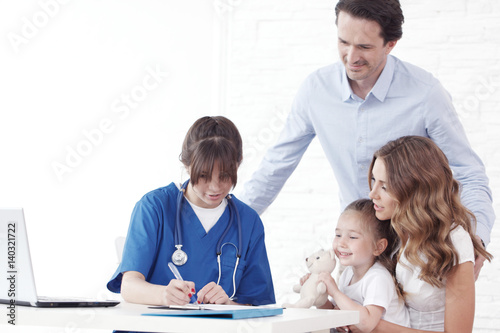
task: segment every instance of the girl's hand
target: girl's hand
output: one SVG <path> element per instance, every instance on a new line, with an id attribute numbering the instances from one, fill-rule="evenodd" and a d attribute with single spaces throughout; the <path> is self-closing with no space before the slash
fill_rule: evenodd
<path id="1" fill-rule="evenodd" d="M 215 282 L 211 282 L 206 285 L 199 291 L 197 295 L 198 299 L 198 303 L 213 304 L 229 304 L 229 298 L 228 296 L 221 286 L 217 285 Z"/>
<path id="2" fill-rule="evenodd" d="M 331 275 L 330 273 L 322 272 L 321 274 L 320 272 L 318 279 L 318 283 L 323 282 L 327 288 L 327 293 L 331 296 L 333 297 L 336 292 L 339 291 L 338 287 L 335 281 Z"/>
<path id="3" fill-rule="evenodd" d="M 163 289 L 163 293 L 162 298 L 166 305 L 184 305 L 190 302 L 190 298 L 195 292 L 195 286 L 194 282 L 188 281 L 184 281 L 172 279 L 168 285 Z"/>

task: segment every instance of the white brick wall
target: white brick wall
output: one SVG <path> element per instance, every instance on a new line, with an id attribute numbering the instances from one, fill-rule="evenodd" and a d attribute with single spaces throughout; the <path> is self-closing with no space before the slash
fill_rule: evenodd
<path id="1" fill-rule="evenodd" d="M 233 8 L 219 19 L 228 20 L 230 29 L 228 68 L 227 114 L 239 127 L 245 140 L 246 153 L 240 176 L 240 187 L 256 168 L 267 148 L 276 139 L 300 82 L 313 70 L 337 60 L 334 8 L 336 1 L 314 0 L 243 0 L 231 2 Z M 500 1 L 494 0 L 401 0 L 405 17 L 404 34 L 393 53 L 402 59 L 423 67 L 439 78 L 452 95 L 472 145 L 486 165 L 494 196 L 495 210 L 499 216 L 500 157 L 500 48 Z M 296 170 L 275 202 L 262 217 L 266 226 L 268 248 L 275 281 L 278 303 L 297 298 L 291 291 L 291 287 L 305 271 L 302 261 L 306 255 L 320 247 L 330 247 L 339 210 L 336 184 L 331 170 L 318 143 L 314 141 Z M 496 225 L 493 231 L 492 241 L 488 249 L 497 257 L 491 264 L 486 264 L 476 285 L 476 315 L 474 332 L 500 332 L 500 295 L 498 291 L 500 267 L 500 226 Z"/>
<path id="2" fill-rule="evenodd" d="M 32 0 L 20 2 L 0 2 L 0 30 L 4 37 L 1 43 L 0 84 L 2 94 L 0 149 L 3 162 L 0 166 L 0 203 L 4 206 L 25 206 L 38 286 L 40 294 L 99 296 L 116 265 L 113 239 L 126 233 L 133 204 L 148 190 L 182 178 L 177 161 L 182 137 L 193 120 L 206 113 L 213 98 L 213 113 L 217 113 L 219 80 L 222 84 L 222 111 L 236 122 L 245 140 L 245 159 L 241 169 L 239 187 L 251 175 L 269 145 L 276 140 L 300 82 L 313 70 L 337 60 L 334 12 L 335 0 L 245 0 L 149 1 L 123 0 L 93 1 Z M 500 160 L 500 118 L 497 114 L 500 102 L 499 50 L 500 0 L 402 0 L 405 15 L 404 36 L 393 52 L 401 58 L 426 68 L 440 78 L 453 96 L 473 146 L 485 162 L 495 198 L 495 208 L 499 216 Z M 279 303 L 294 298 L 290 288 L 305 271 L 302 258 L 318 248 L 330 246 L 339 208 L 334 177 L 318 143 L 314 142 L 280 196 L 263 217 L 267 232 L 267 241 Z M 500 325 L 499 267 L 498 258 L 485 266 L 477 285 L 477 304 L 475 332 L 494 332 Z M 81 133 L 109 116 L 116 121 L 116 129 L 61 183 L 54 174 L 50 163 L 64 159 L 67 146 L 75 147 L 83 138 Z M 111 109 L 114 101 L 142 81 L 145 67 L 158 67 L 171 75 L 125 121 L 118 119 Z M 8 33 L 23 33 L 24 18 L 40 17 L 41 5 L 61 3 L 58 12 L 32 37 L 15 52 L 8 38 Z M 207 34 L 213 18 L 226 27 L 227 44 L 215 45 Z M 218 68 L 210 75 L 210 56 L 219 54 L 217 46 L 221 46 L 220 54 L 228 59 L 214 59 L 214 64 L 223 64 L 220 73 L 227 73 L 227 77 L 217 78 Z M 489 250 L 500 258 L 500 228 L 497 224 Z M 62 332 L 68 329 L 20 327 L 8 332 Z M 86 251 L 59 251 L 72 246 Z M 78 270 L 92 273 L 73 275 Z M 65 283 L 70 275 L 72 283 Z"/>

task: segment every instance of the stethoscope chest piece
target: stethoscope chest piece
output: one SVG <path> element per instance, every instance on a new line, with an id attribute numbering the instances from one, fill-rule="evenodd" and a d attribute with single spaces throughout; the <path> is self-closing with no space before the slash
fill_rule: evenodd
<path id="1" fill-rule="evenodd" d="M 176 245 L 174 246 L 178 249 L 172 254 L 172 261 L 176 266 L 180 266 L 184 265 L 187 261 L 187 254 L 181 249 L 182 245 Z"/>

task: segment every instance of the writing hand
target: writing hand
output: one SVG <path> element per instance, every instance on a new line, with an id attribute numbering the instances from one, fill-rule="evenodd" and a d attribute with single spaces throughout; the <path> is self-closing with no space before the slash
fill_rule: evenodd
<path id="1" fill-rule="evenodd" d="M 189 303 L 192 295 L 195 293 L 195 286 L 194 282 L 172 279 L 169 284 L 165 287 L 162 298 L 165 300 L 165 305 L 184 305 Z"/>

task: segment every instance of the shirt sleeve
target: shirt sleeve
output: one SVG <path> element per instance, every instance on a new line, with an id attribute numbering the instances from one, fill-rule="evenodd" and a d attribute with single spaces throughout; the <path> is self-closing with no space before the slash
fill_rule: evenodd
<path id="1" fill-rule="evenodd" d="M 371 274 L 364 284 L 363 282 L 361 294 L 365 296 L 364 297 L 363 306 L 372 305 L 383 307 L 387 311 L 392 300 L 396 297 L 395 294 L 396 292 L 393 280 L 389 273 L 387 274 L 382 274 L 380 270 L 378 274 Z"/>
<path id="2" fill-rule="evenodd" d="M 107 286 L 110 291 L 118 293 L 121 291 L 121 283 L 124 271 L 136 271 L 142 273 L 147 279 L 156 256 L 156 250 L 157 238 L 159 234 L 159 223 L 160 219 L 157 211 L 149 200 L 142 198 L 136 205 L 133 211 L 121 262 Z"/>
<path id="3" fill-rule="evenodd" d="M 475 262 L 475 256 L 473 244 L 469 234 L 463 227 L 459 226 L 451 231 L 450 237 L 455 248 L 458 253 L 459 258 L 457 263 L 460 264 L 470 261 L 473 263 Z"/>
<path id="4" fill-rule="evenodd" d="M 307 80 L 301 87 L 295 98 L 291 111 L 287 119 L 284 127 L 276 144 L 267 151 L 260 165 L 249 181 L 245 185 L 243 191 L 239 195 L 240 199 L 258 212 L 260 216 L 267 208 L 275 199 L 283 187 L 286 181 L 296 168 L 307 148 L 315 136 L 315 133 L 308 115 L 309 110 L 307 101 L 310 88 Z"/>
<path id="5" fill-rule="evenodd" d="M 488 245 L 491 232 L 495 219 L 495 215 L 492 204 L 492 194 L 489 185 L 489 180 L 485 172 L 485 168 L 480 158 L 473 150 L 469 143 L 464 129 L 454 108 L 449 94 L 437 80 L 424 103 L 424 114 L 428 135 L 441 149 L 447 157 L 456 179 L 460 182 L 462 189 L 461 198 L 464 205 L 473 212 L 477 220 L 476 234 Z"/>

